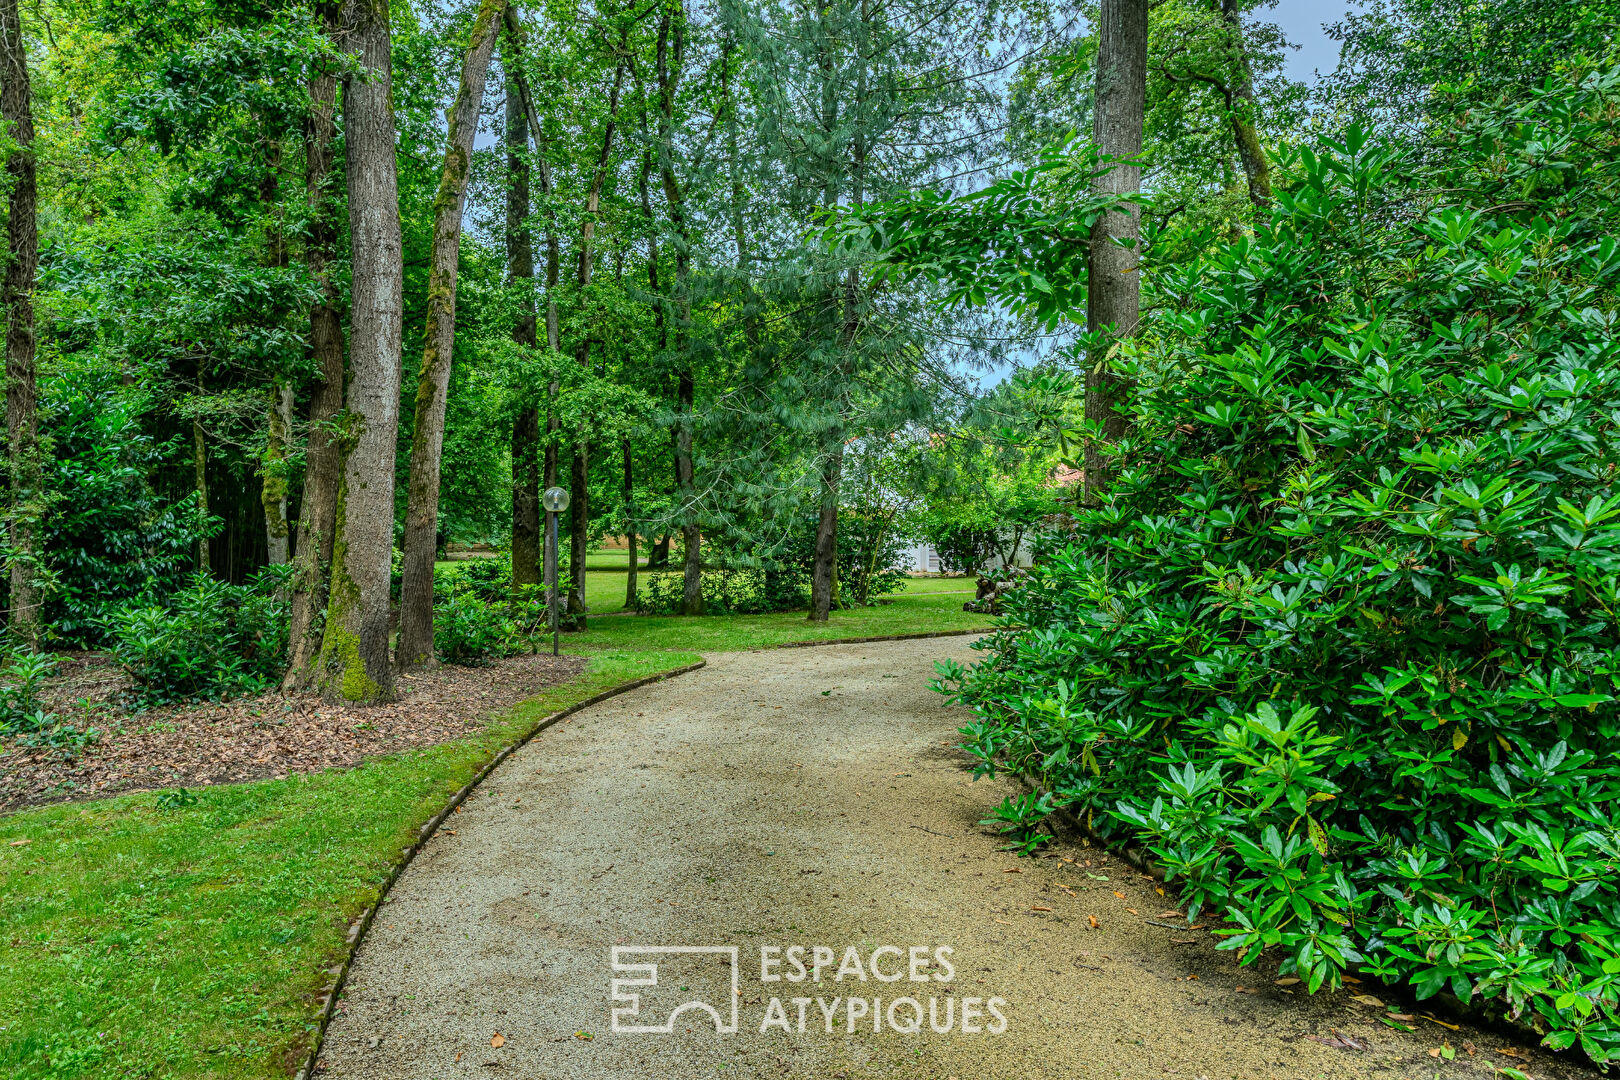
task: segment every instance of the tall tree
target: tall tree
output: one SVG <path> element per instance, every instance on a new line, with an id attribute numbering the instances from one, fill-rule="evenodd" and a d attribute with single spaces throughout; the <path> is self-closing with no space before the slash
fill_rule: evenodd
<path id="1" fill-rule="evenodd" d="M 481 0 L 463 62 L 458 93 L 447 114 L 448 131 L 446 155 L 435 202 L 435 216 L 424 352 L 418 382 L 405 528 L 400 627 L 396 656 L 400 668 L 429 664 L 434 656 L 433 603 L 433 566 L 436 553 L 440 479 L 447 392 L 453 358 L 457 280 L 469 165 L 484 95 L 486 79 L 506 0 Z"/>
<path id="2" fill-rule="evenodd" d="M 316 373 L 307 412 L 308 428 L 305 443 L 305 472 L 295 548 L 289 623 L 289 668 L 282 687 L 289 691 L 306 686 L 313 676 L 320 643 L 316 628 L 326 602 L 335 531 L 337 494 L 343 464 L 341 446 L 336 436 L 336 420 L 344 402 L 345 349 L 338 293 L 331 268 L 338 258 L 337 199 L 333 195 L 336 127 L 335 121 L 337 77 L 332 61 L 322 55 L 313 62 L 308 81 L 309 108 L 304 133 L 306 198 L 309 213 L 305 251 L 305 265 L 321 292 L 309 315 L 309 345 Z M 341 28 L 340 4 L 327 0 L 316 7 L 324 32 L 334 38 Z"/>
<path id="3" fill-rule="evenodd" d="M 1125 388 L 1123 381 L 1110 367 L 1109 355 L 1116 339 L 1134 335 L 1140 317 L 1139 212 L 1134 206 L 1124 206 L 1100 215 L 1092 229 L 1088 254 L 1087 329 L 1093 343 L 1087 365 L 1085 414 L 1095 427 L 1092 436 L 1116 441 L 1124 432 L 1124 418 L 1114 405 Z M 1145 108 L 1149 0 L 1101 0 L 1092 141 L 1108 167 L 1093 183 L 1096 193 L 1108 195 L 1138 194 L 1141 186 L 1141 154 Z M 1085 456 L 1085 490 L 1088 497 L 1105 487 L 1103 454 L 1088 440 Z"/>
<path id="4" fill-rule="evenodd" d="M 352 256 L 350 371 L 342 435 L 346 452 L 337 509 L 332 571 L 320 667 L 323 690 L 329 697 L 358 701 L 390 700 L 395 693 L 390 654 L 390 593 L 395 457 L 399 406 L 403 260 L 398 196 L 388 0 L 352 0 L 345 11 L 347 39 L 355 54 L 355 68 L 344 80 L 344 126 Z"/>
<path id="5" fill-rule="evenodd" d="M 664 0 L 656 39 L 656 70 L 658 85 L 658 167 L 670 221 L 675 234 L 674 317 L 674 355 L 677 366 L 674 441 L 675 466 L 680 526 L 684 548 L 684 576 L 681 615 L 701 615 L 704 607 L 701 589 L 702 556 L 693 453 L 695 376 L 690 355 L 692 231 L 679 178 L 675 170 L 673 138 L 676 99 L 685 61 L 687 18 L 683 0 Z"/>
<path id="6" fill-rule="evenodd" d="M 619 108 L 626 65 L 622 59 L 616 66 L 600 148 L 583 207 L 577 266 L 577 282 L 581 307 L 587 304 L 595 266 L 595 238 L 604 186 L 612 171 Z M 569 609 L 582 629 L 587 611 L 586 596 L 587 553 L 589 529 L 589 440 L 582 437 L 573 442 L 570 478 L 570 572 Z M 590 371 L 592 338 L 587 330 L 575 346 L 576 361 L 584 372 Z"/>
<path id="7" fill-rule="evenodd" d="M 506 63 L 509 73 L 505 107 L 505 131 L 507 174 L 505 239 L 509 281 L 517 292 L 518 311 L 511 336 L 518 345 L 531 350 L 537 343 L 536 317 L 533 305 L 533 245 L 528 221 L 530 210 L 529 126 L 523 96 L 515 74 L 518 66 L 517 29 L 510 35 L 514 45 Z M 514 588 L 541 582 L 540 554 L 541 534 L 539 496 L 541 480 L 538 456 L 540 440 L 538 408 L 531 400 L 521 402 L 511 432 L 512 508 L 511 580 Z M 554 450 L 547 448 L 548 465 L 553 460 Z M 545 479 L 549 483 L 554 469 L 547 469 Z"/>
<path id="8" fill-rule="evenodd" d="M 4 122 L 5 134 L 15 145 L 5 161 L 8 180 L 7 256 L 0 302 L 5 311 L 6 410 L 10 491 L 10 630 L 13 638 L 23 649 L 34 649 L 39 642 L 41 593 L 39 587 L 38 528 L 41 511 L 41 469 L 39 461 L 33 299 L 38 258 L 36 168 L 31 91 L 18 0 L 0 0 L 0 122 Z"/>

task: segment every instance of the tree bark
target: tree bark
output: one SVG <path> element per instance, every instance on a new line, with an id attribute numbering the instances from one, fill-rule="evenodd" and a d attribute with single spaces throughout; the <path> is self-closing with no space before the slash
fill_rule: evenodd
<path id="1" fill-rule="evenodd" d="M 634 610 L 637 602 L 638 580 L 637 528 L 635 519 L 632 444 L 629 438 L 625 437 L 622 442 L 625 513 L 628 560 L 625 610 Z"/>
<path id="2" fill-rule="evenodd" d="M 310 349 L 318 373 L 308 408 L 304 482 L 296 540 L 289 623 L 289 667 L 283 682 L 284 693 L 302 689 L 312 680 L 320 641 L 315 629 L 318 615 L 325 609 L 336 517 L 336 501 L 342 463 L 340 445 L 335 436 L 335 419 L 342 408 L 345 373 L 345 351 L 338 293 L 329 268 L 337 260 L 335 202 L 328 187 L 334 181 L 336 74 L 323 62 L 313 68 L 309 78 L 310 111 L 305 130 L 306 198 L 310 212 L 305 260 L 312 278 L 319 283 L 320 299 L 312 306 L 310 318 Z M 335 38 L 340 28 L 340 9 L 329 1 L 318 7 L 325 33 Z"/>
<path id="3" fill-rule="evenodd" d="M 812 577 L 812 594 L 809 621 L 818 622 L 828 621 L 832 604 L 836 563 L 838 510 L 837 494 L 841 478 L 843 447 L 840 439 L 824 460 L 821 478 L 821 502 L 816 536 Z"/>
<path id="4" fill-rule="evenodd" d="M 532 235 L 527 223 L 530 212 L 529 126 L 516 78 L 509 78 L 505 108 L 505 137 L 508 175 L 505 236 L 510 284 L 519 292 L 519 312 L 511 332 L 514 342 L 529 349 L 537 345 L 537 322 L 531 298 L 534 270 Z M 512 531 L 511 578 L 513 589 L 541 583 L 539 443 L 538 408 L 528 404 L 520 408 L 513 422 L 511 445 L 512 489 Z M 506 60 L 508 68 L 515 70 L 517 59 L 515 47 Z"/>
<path id="5" fill-rule="evenodd" d="M 39 647 L 42 596 L 39 587 L 38 525 L 43 512 L 38 442 L 36 350 L 33 298 L 38 260 L 36 165 L 30 84 L 18 0 L 0 0 L 0 121 L 16 146 L 5 162 L 9 182 L 7 256 L 0 302 L 5 310 L 7 461 L 10 484 L 9 629 L 18 647 L 29 652 Z"/>
<path id="6" fill-rule="evenodd" d="M 1109 160 L 1111 167 L 1095 181 L 1095 191 L 1106 194 L 1133 194 L 1140 191 L 1141 168 L 1136 162 L 1142 148 L 1145 103 L 1147 40 L 1149 0 L 1101 0 L 1093 132 L 1095 149 Z M 1088 261 L 1087 332 L 1107 332 L 1110 339 L 1127 338 L 1136 332 L 1140 311 L 1139 254 L 1135 247 L 1140 235 L 1140 215 L 1132 208 L 1105 213 L 1092 228 Z M 1087 364 L 1085 418 L 1099 426 L 1104 440 L 1115 441 L 1124 433 L 1125 420 L 1115 406 L 1125 387 L 1122 379 L 1110 369 L 1108 355 L 1113 341 L 1106 339 L 1094 346 Z M 1085 454 L 1085 494 L 1088 502 L 1107 485 L 1106 467 L 1094 441 L 1088 442 Z"/>
<path id="7" fill-rule="evenodd" d="M 390 583 L 402 328 L 402 257 L 391 84 L 391 43 L 388 0 L 350 0 L 344 14 L 349 46 L 357 53 L 357 71 L 344 79 L 344 107 L 347 179 L 352 257 L 350 372 L 342 437 L 346 451 L 337 508 L 332 577 L 320 665 L 321 686 L 328 698 L 370 702 L 392 700 L 395 685 L 390 655 Z"/>
<path id="8" fill-rule="evenodd" d="M 291 384 L 284 379 L 278 379 L 269 390 L 268 432 L 261 470 L 261 502 L 265 518 L 268 561 L 270 565 L 283 565 L 290 561 L 290 531 L 287 516 L 287 488 L 286 463 L 292 421 L 293 391 Z"/>
<path id="9" fill-rule="evenodd" d="M 207 478 L 206 438 L 201 422 L 192 420 L 194 488 L 197 502 L 197 519 L 198 533 L 196 556 L 196 569 L 200 574 L 211 570 L 210 541 L 205 532 L 209 514 L 209 496 Z M 201 378 L 199 374 L 199 395 L 202 389 Z"/>
<path id="10" fill-rule="evenodd" d="M 1238 0 L 1220 0 L 1220 11 L 1229 36 L 1229 49 L 1232 55 L 1231 86 L 1226 100 L 1235 143 L 1246 178 L 1251 200 L 1257 207 L 1268 208 L 1272 197 L 1269 167 L 1259 140 L 1254 120 L 1255 110 L 1252 71 L 1245 45 Z"/>
<path id="11" fill-rule="evenodd" d="M 433 583 L 447 390 L 453 362 L 456 296 L 462 222 L 470 164 L 488 72 L 506 0 L 481 0 L 462 65 L 458 93 L 447 115 L 448 136 L 445 160 L 435 200 L 435 216 L 424 351 L 417 388 L 404 540 L 400 624 L 396 656 L 400 668 L 431 665 L 434 659 Z"/>

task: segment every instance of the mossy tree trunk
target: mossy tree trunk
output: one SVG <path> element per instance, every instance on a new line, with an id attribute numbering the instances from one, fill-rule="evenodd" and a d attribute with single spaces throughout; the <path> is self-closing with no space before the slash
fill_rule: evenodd
<path id="1" fill-rule="evenodd" d="M 391 43 L 388 0 L 353 0 L 345 10 L 346 43 L 356 55 L 356 70 L 345 79 L 343 100 L 352 259 L 350 373 L 341 435 L 344 453 L 336 516 L 331 581 L 319 668 L 321 691 L 331 699 L 372 702 L 393 699 L 394 681 L 389 647 L 391 626 L 390 588 L 402 309 L 402 256 L 391 83 Z"/>
<path id="2" fill-rule="evenodd" d="M 435 218 L 424 348 L 417 389 L 404 539 L 400 626 L 396 657 L 401 669 L 432 664 L 434 657 L 433 578 L 447 393 L 453 358 L 456 296 L 462 222 L 472 151 L 488 73 L 506 0 L 481 0 L 464 57 L 457 96 L 449 110 L 446 155 L 435 200 Z"/>

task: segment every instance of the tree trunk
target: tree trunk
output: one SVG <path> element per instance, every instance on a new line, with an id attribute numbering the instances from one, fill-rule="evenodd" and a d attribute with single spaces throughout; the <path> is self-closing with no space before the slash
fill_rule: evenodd
<path id="1" fill-rule="evenodd" d="M 1146 84 L 1146 59 L 1149 0 L 1101 0 L 1093 132 L 1095 149 L 1115 163 L 1095 181 L 1095 191 L 1106 194 L 1134 194 L 1140 191 L 1141 168 L 1136 162 L 1142 147 Z M 1094 226 L 1090 237 L 1087 308 L 1087 332 L 1109 331 L 1111 338 L 1130 337 L 1138 327 L 1140 304 L 1139 254 L 1135 247 L 1140 234 L 1139 214 L 1133 208 L 1105 213 Z M 1115 405 L 1126 387 L 1108 365 L 1109 341 L 1095 346 L 1087 362 L 1085 418 L 1100 426 L 1104 440 L 1115 441 L 1124 433 L 1125 422 Z M 1106 468 L 1094 442 L 1088 442 L 1085 454 L 1085 492 L 1088 502 L 1107 485 Z M 1119 246 L 1120 239 L 1132 246 Z"/>
<path id="2" fill-rule="evenodd" d="M 329 698 L 373 702 L 393 699 L 394 681 L 390 655 L 390 583 L 402 328 L 402 257 L 391 84 L 391 46 L 388 0 L 351 0 L 345 12 L 347 43 L 357 54 L 357 70 L 345 79 L 343 100 L 352 259 L 350 373 L 342 437 L 346 451 L 337 508 L 332 577 L 320 666 L 322 689 Z"/>
<path id="3" fill-rule="evenodd" d="M 584 440 L 574 443 L 570 460 L 570 502 L 568 511 L 570 565 L 570 577 L 566 609 L 572 617 L 574 626 L 584 630 L 587 611 L 585 595 L 589 515 L 588 502 L 588 478 L 587 465 L 588 445 Z"/>
<path id="4" fill-rule="evenodd" d="M 588 608 L 586 600 L 587 551 L 589 524 L 588 464 L 589 446 L 585 438 L 574 441 L 570 478 L 569 534 L 570 538 L 570 585 L 568 609 L 574 616 L 576 627 L 583 629 Z M 587 195 L 581 231 L 577 276 L 581 306 L 585 306 L 594 271 L 594 237 L 604 184 L 609 175 L 625 67 L 622 61 L 616 69 L 597 165 Z M 578 343 L 575 356 L 581 368 L 589 369 L 591 341 L 587 338 Z"/>
<path id="5" fill-rule="evenodd" d="M 261 470 L 261 499 L 265 520 L 268 561 L 270 565 L 283 565 L 290 561 L 290 531 L 287 519 L 287 467 L 286 462 L 292 420 L 293 388 L 285 379 L 279 379 L 270 389 L 267 439 Z"/>
<path id="6" fill-rule="evenodd" d="M 843 453 L 843 444 L 841 438 L 829 452 L 823 464 L 821 480 L 821 502 L 815 545 L 809 622 L 828 622 L 832 605 L 836 562 L 838 509 L 837 494 L 840 482 Z"/>
<path id="7" fill-rule="evenodd" d="M 527 124 L 522 142 L 525 151 L 530 129 L 538 151 L 536 155 L 542 193 L 548 200 L 546 237 L 547 251 L 546 287 L 547 301 L 545 320 L 547 347 L 553 352 L 560 351 L 560 321 L 556 295 L 560 273 L 560 245 L 555 224 L 555 212 L 548 206 L 554 188 L 545 149 L 544 131 L 521 67 L 521 50 L 526 34 L 514 8 L 508 4 L 504 19 L 510 33 L 511 53 L 506 60 L 511 83 L 508 89 L 508 132 L 512 131 L 511 109 L 520 109 L 519 124 L 526 116 Z M 556 485 L 557 471 L 556 433 L 559 425 L 553 406 L 560 385 L 554 378 L 548 385 L 546 435 L 539 486 L 548 489 Z M 527 216 L 528 195 L 526 162 L 514 162 L 509 152 L 509 168 L 522 170 L 523 216 Z M 532 502 L 535 508 L 535 528 L 538 532 L 538 493 L 536 489 Z M 515 234 L 509 201 L 508 237 Z M 534 333 L 531 327 L 526 344 L 534 344 Z M 532 278 L 532 253 L 529 262 Z M 526 230 L 523 242 L 529 242 Z"/>
<path id="8" fill-rule="evenodd" d="M 634 610 L 637 602 L 638 578 L 637 530 L 634 508 L 633 465 L 631 440 L 627 436 L 622 440 L 623 463 L 623 477 L 628 560 L 625 610 Z"/>
<path id="9" fill-rule="evenodd" d="M 508 176 L 505 235 L 509 282 L 520 293 L 519 312 L 512 331 L 513 342 L 530 349 L 537 344 L 537 322 L 532 303 L 534 268 L 532 234 L 526 222 L 530 212 L 529 126 L 515 73 L 518 56 L 514 47 L 505 58 L 509 73 L 505 107 L 505 136 Z M 512 528 L 511 579 L 513 588 L 541 583 L 541 537 L 538 408 L 525 404 L 514 419 L 511 444 L 512 490 Z"/>
<path id="10" fill-rule="evenodd" d="M 681 615 L 700 615 L 704 612 L 701 590 L 701 536 L 697 520 L 693 451 L 693 421 L 695 386 L 688 349 L 691 303 L 689 291 L 691 237 L 680 186 L 674 169 L 672 140 L 674 104 L 683 67 L 686 23 L 684 8 L 677 13 L 674 4 L 664 5 L 656 40 L 656 66 L 659 94 L 658 167 L 671 223 L 675 231 L 674 346 L 678 368 L 675 443 L 675 464 L 684 552 L 684 587 Z"/>
<path id="11" fill-rule="evenodd" d="M 0 119 L 16 146 L 5 162 L 10 187 L 8 215 L 7 260 L 0 299 L 5 309 L 7 460 L 10 483 L 9 627 L 13 640 L 26 652 L 38 647 L 41 625 L 41 596 L 39 585 L 38 525 L 43 512 L 38 437 L 33 297 L 38 259 L 36 166 L 30 84 L 18 0 L 0 0 Z"/>
<path id="12" fill-rule="evenodd" d="M 199 421 L 192 421 L 194 486 L 197 504 L 197 519 L 198 533 L 195 567 L 198 572 L 205 573 L 211 569 L 210 540 L 205 534 L 209 513 L 209 506 L 206 461 L 206 444 L 205 433 Z M 199 376 L 199 393 L 201 393 L 201 380 Z"/>
<path id="13" fill-rule="evenodd" d="M 1241 16 L 1237 0 L 1220 0 L 1221 15 L 1227 29 L 1232 62 L 1230 92 L 1227 96 L 1227 105 L 1235 143 L 1247 181 L 1251 201 L 1259 208 L 1269 207 L 1272 197 L 1269 167 L 1260 143 L 1254 121 L 1255 111 L 1252 71 L 1244 41 Z"/>
<path id="14" fill-rule="evenodd" d="M 289 667 L 283 682 L 284 693 L 304 688 L 312 679 L 320 642 L 315 630 L 318 614 L 324 610 L 334 535 L 341 455 L 333 421 L 342 408 L 345 372 L 345 352 L 337 289 L 330 276 L 338 234 L 329 186 L 334 178 L 336 74 L 323 62 L 312 69 L 309 80 L 310 111 L 305 130 L 306 196 L 310 212 L 305 257 L 312 278 L 319 283 L 321 295 L 310 314 L 310 348 L 318 373 L 308 408 L 304 482 L 294 559 L 289 625 Z M 340 28 L 338 4 L 326 3 L 318 7 L 326 35 L 335 37 Z"/>
<path id="15" fill-rule="evenodd" d="M 424 348 L 416 398 L 404 542 L 399 639 L 396 654 L 400 668 L 429 665 L 434 661 L 433 578 L 447 390 L 453 361 L 456 296 L 462 222 L 471 156 L 488 73 L 506 0 L 482 0 L 464 57 L 458 93 L 447 115 L 448 131 L 446 156 L 435 200 L 435 216 Z"/>

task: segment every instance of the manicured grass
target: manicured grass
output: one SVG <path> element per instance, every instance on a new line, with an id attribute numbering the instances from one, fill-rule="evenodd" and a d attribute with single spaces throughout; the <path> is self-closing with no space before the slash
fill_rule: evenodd
<path id="1" fill-rule="evenodd" d="M 604 645 L 581 678 L 552 688 L 496 719 L 483 735 L 367 762 L 360 766 L 293 778 L 203 789 L 193 806 L 165 811 L 153 792 L 27 811 L 0 818 L 0 1076 L 24 1080 L 82 1077 L 286 1077 L 310 1043 L 317 991 L 345 953 L 345 928 L 376 897 L 379 884 L 421 827 L 494 753 L 545 715 L 620 683 L 696 661 L 691 651 L 620 651 Z"/>
<path id="2" fill-rule="evenodd" d="M 600 650 L 682 648 L 700 651 L 730 651 L 800 641 L 974 629 L 991 625 L 994 617 L 962 611 L 963 595 L 922 594 L 897 596 L 890 602 L 867 608 L 833 612 L 827 623 L 809 623 L 804 612 L 749 616 L 708 616 L 692 618 L 630 615 L 591 619 L 585 632 L 563 636 L 564 651 L 590 653 Z"/>

